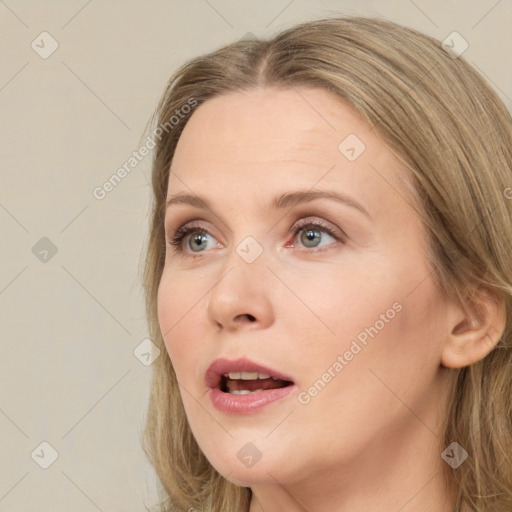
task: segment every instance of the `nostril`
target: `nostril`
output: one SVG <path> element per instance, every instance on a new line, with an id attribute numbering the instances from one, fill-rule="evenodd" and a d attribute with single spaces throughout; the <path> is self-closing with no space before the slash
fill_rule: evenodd
<path id="1" fill-rule="evenodd" d="M 238 322 L 245 322 L 246 318 L 249 322 L 255 322 L 256 320 L 256 319 L 253 315 L 249 314 L 239 314 L 241 315 L 237 315 L 235 320 Z"/>

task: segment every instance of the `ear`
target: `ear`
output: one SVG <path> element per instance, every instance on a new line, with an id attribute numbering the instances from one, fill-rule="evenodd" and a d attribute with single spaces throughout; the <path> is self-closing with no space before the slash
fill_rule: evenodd
<path id="1" fill-rule="evenodd" d="M 441 358 L 442 365 L 449 368 L 462 368 L 481 360 L 493 350 L 501 338 L 506 327 L 506 311 L 504 298 L 488 288 L 481 286 L 463 308 L 452 305 L 453 315 L 450 311 L 451 330 L 443 347 Z"/>

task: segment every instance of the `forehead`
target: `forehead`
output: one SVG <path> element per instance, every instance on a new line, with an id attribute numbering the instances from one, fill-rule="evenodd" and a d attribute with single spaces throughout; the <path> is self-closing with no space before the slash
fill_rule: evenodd
<path id="1" fill-rule="evenodd" d="M 181 136 L 173 160 L 177 165 L 184 158 L 190 163 L 203 160 L 205 152 L 222 149 L 226 158 L 233 162 L 246 162 L 249 156 L 265 162 L 266 157 L 274 159 L 289 158 L 291 153 L 310 160 L 313 165 L 318 164 L 317 158 L 321 156 L 339 157 L 338 146 L 344 136 L 357 132 L 360 138 L 369 138 L 370 128 L 356 111 L 340 99 L 325 90 L 316 88 L 290 89 L 261 89 L 235 92 L 213 98 L 200 105 L 188 122 Z M 190 154 L 184 150 L 194 145 L 197 150 Z"/>
<path id="2" fill-rule="evenodd" d="M 330 92 L 316 88 L 274 89 L 263 88 L 247 91 L 235 92 L 215 97 L 200 105 L 188 121 L 179 140 L 172 163 L 169 181 L 169 193 L 175 194 L 181 192 L 206 194 L 213 189 L 215 195 L 224 194 L 226 198 L 236 199 L 243 191 L 246 197 L 257 194 L 266 195 L 272 190 L 285 190 L 291 187 L 310 188 L 318 184 L 318 188 L 355 193 L 361 201 L 376 202 L 378 194 L 391 194 L 390 184 L 398 181 L 402 166 L 377 135 L 355 109 Z M 376 214 L 386 201 L 372 207 Z"/>

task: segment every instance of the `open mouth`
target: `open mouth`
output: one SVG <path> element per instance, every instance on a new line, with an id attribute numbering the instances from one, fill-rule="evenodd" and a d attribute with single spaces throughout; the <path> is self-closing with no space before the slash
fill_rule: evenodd
<path id="1" fill-rule="evenodd" d="M 205 379 L 205 383 L 207 387 L 235 395 L 247 394 L 283 388 L 294 384 L 293 380 L 289 377 L 277 371 L 261 365 L 245 358 L 234 360 L 219 358 L 210 365 L 206 372 Z"/>
<path id="2" fill-rule="evenodd" d="M 250 394 L 273 389 L 277 389 L 289 386 L 293 384 L 293 382 L 268 375 L 268 374 L 257 372 L 229 372 L 221 376 L 219 388 L 222 392 L 237 395 Z"/>
<path id="3" fill-rule="evenodd" d="M 212 405 L 223 413 L 232 415 L 241 414 L 250 414 L 258 412 L 273 403 L 287 398 L 297 389 L 297 385 L 290 377 L 275 370 L 245 358 L 241 358 L 234 360 L 223 358 L 217 358 L 207 369 L 205 375 L 205 384 L 209 391 L 209 395 Z"/>

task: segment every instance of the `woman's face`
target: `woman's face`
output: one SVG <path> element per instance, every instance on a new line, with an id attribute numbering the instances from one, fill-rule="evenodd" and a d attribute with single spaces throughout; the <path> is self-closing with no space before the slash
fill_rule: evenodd
<path id="1" fill-rule="evenodd" d="M 161 330 L 180 385 L 181 395 L 191 429 L 206 457 L 220 473 L 241 486 L 270 483 L 312 485 L 316 478 L 350 478 L 387 468 L 401 458 L 414 465 L 414 456 L 432 452 L 439 459 L 437 446 L 446 378 L 440 363 L 442 345 L 448 333 L 445 296 L 437 289 L 423 249 L 426 240 L 418 212 L 404 186 L 405 169 L 357 113 L 323 89 L 301 88 L 295 90 L 261 89 L 218 96 L 202 104 L 191 117 L 180 138 L 171 167 L 168 198 L 186 194 L 200 197 L 204 203 L 175 202 L 168 207 L 165 218 L 166 258 L 158 296 L 158 313 Z M 177 229 L 194 227 L 176 246 L 170 243 Z M 326 194 L 339 194 L 344 200 L 329 199 Z"/>

